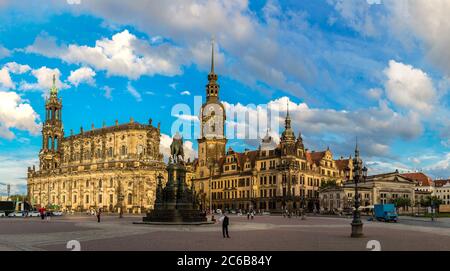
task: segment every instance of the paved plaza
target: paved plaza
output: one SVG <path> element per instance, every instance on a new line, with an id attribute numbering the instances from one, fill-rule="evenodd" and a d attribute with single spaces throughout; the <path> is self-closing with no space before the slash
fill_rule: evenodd
<path id="1" fill-rule="evenodd" d="M 402 218 L 399 223 L 388 223 L 364 221 L 364 229 L 365 237 L 357 239 L 349 238 L 351 218 L 308 216 L 306 220 L 295 217 L 289 219 L 278 216 L 256 216 L 254 220 L 247 220 L 247 217 L 235 216 L 230 216 L 230 239 L 222 238 L 220 224 L 196 226 L 182 226 L 136 225 L 131 222 L 141 221 L 141 216 L 127 216 L 121 219 L 115 216 L 104 216 L 101 223 L 97 223 L 94 216 L 77 216 L 52 217 L 50 221 L 43 221 L 38 218 L 0 218 L 0 250 L 47 250 L 66 251 L 67 241 L 76 240 L 80 242 L 82 250 L 151 250 L 211 251 L 230 250 L 248 251 L 305 250 L 368 250 L 366 246 L 368 241 L 375 240 L 380 242 L 382 250 L 450 250 L 450 219 L 442 218 L 436 222 L 432 222 L 425 219 L 407 218 Z"/>

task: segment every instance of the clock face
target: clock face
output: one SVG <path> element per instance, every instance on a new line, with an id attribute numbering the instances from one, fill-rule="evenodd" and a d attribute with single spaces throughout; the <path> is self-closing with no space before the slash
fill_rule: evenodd
<path id="1" fill-rule="evenodd" d="M 202 114 L 203 136 L 207 138 L 223 138 L 224 133 L 223 129 L 224 123 L 224 112 L 222 107 L 218 104 L 209 104 L 204 107 Z"/>

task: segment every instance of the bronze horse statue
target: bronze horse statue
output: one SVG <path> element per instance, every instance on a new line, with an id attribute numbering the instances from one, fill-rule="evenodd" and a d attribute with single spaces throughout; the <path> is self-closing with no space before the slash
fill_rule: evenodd
<path id="1" fill-rule="evenodd" d="M 183 163 L 184 161 L 183 139 L 178 133 L 177 133 L 174 137 L 172 142 L 170 146 L 171 153 L 171 157 L 175 163 Z M 181 156 L 181 160 L 180 158 Z"/>

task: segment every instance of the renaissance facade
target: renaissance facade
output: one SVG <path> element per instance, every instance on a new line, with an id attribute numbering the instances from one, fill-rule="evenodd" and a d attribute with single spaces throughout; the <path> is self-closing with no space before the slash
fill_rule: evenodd
<path id="1" fill-rule="evenodd" d="M 272 211 L 284 209 L 295 209 L 304 208 L 310 210 L 319 209 L 319 187 L 326 182 L 333 181 L 339 184 L 344 180 L 344 169 L 348 167 L 352 168 L 351 159 L 344 159 L 334 160 L 333 155 L 330 149 L 319 152 L 309 151 L 305 148 L 301 133 L 295 136 L 288 109 L 286 113 L 284 129 L 281 136 L 281 140 L 277 145 L 269 135 L 262 139 L 260 146 L 257 150 L 248 150 L 244 152 L 237 152 L 230 148 L 226 151 L 227 138 L 225 136 L 225 127 L 226 115 L 225 108 L 219 98 L 219 90 L 218 77 L 214 70 L 214 47 L 213 47 L 210 73 L 208 75 L 208 83 L 206 87 L 206 101 L 203 105 L 200 112 L 201 134 L 198 140 L 198 157 L 193 164 L 193 169 L 195 173 L 194 184 L 203 209 L 232 209 Z"/>
<path id="2" fill-rule="evenodd" d="M 62 117 L 62 100 L 58 96 L 58 90 L 53 80 L 53 86 L 50 91 L 50 96 L 46 101 L 46 116 L 42 131 L 42 148 L 39 154 L 39 168 L 33 167 L 28 169 L 27 187 L 29 200 L 35 205 L 44 206 L 57 205 L 60 209 L 68 211 L 83 211 L 100 208 L 104 211 L 111 212 L 117 212 L 140 213 L 153 208 L 157 178 L 160 174 L 166 177 L 166 170 L 162 155 L 159 150 L 160 140 L 160 125 L 154 127 L 151 120 L 146 124 L 140 124 L 131 119 L 129 123 L 120 124 L 116 121 L 115 126 L 96 128 L 92 125 L 91 131 L 84 131 L 82 127 L 79 134 L 75 134 L 71 131 L 70 136 L 64 137 Z"/>

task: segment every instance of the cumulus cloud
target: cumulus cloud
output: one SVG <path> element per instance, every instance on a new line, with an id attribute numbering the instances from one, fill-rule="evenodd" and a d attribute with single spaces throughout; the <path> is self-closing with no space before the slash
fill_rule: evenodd
<path id="1" fill-rule="evenodd" d="M 173 138 L 166 134 L 161 133 L 160 150 L 160 151 L 163 155 L 166 162 L 169 158 L 171 153 L 170 148 L 170 146 L 173 140 L 171 139 Z M 196 156 L 196 152 L 193 147 L 193 142 L 191 141 L 184 140 L 183 144 L 185 157 L 185 160 L 190 159 L 192 162 Z"/>
<path id="2" fill-rule="evenodd" d="M 38 90 L 46 92 L 52 87 L 53 83 L 53 75 L 55 75 L 55 83 L 57 88 L 62 89 L 70 87 L 60 80 L 61 74 L 58 68 L 51 69 L 45 66 L 40 67 L 42 68 L 32 70 L 31 73 L 35 77 L 37 81 L 36 83 L 22 82 L 20 86 L 20 90 Z"/>
<path id="3" fill-rule="evenodd" d="M 68 81 L 75 86 L 78 87 L 79 84 L 84 83 L 93 86 L 95 85 L 95 80 L 94 78 L 96 74 L 91 68 L 87 67 L 82 67 L 78 69 L 77 70 L 71 71 L 69 78 L 68 76 Z"/>
<path id="4" fill-rule="evenodd" d="M 166 43 L 153 46 L 149 44 L 147 40 L 140 39 L 126 30 L 121 32 L 113 35 L 111 39 L 105 38 L 96 41 L 95 46 L 78 45 L 74 44 L 66 45 L 56 45 L 56 38 L 45 35 L 38 36 L 34 43 L 26 48 L 26 52 L 40 54 L 49 57 L 54 57 L 59 58 L 68 63 L 82 64 L 90 66 L 98 70 L 105 70 L 108 75 L 112 75 L 125 76 L 131 79 L 136 79 L 143 75 L 150 75 L 159 74 L 171 76 L 181 74 L 180 62 L 184 59 L 180 49 L 171 45 Z"/>
<path id="5" fill-rule="evenodd" d="M 15 85 L 11 78 L 9 71 L 6 67 L 2 67 L 4 68 L 0 69 L 0 87 L 2 87 L 8 89 L 15 89 Z"/>
<path id="6" fill-rule="evenodd" d="M 386 93 L 389 99 L 399 106 L 409 109 L 416 110 L 423 113 L 429 113 L 433 110 L 434 106 L 433 106 L 436 101 L 436 90 L 434 89 L 432 81 L 428 75 L 421 70 L 408 65 L 391 60 L 389 63 L 389 67 L 384 70 L 385 75 L 387 76 L 387 80 L 385 84 Z"/>
<path id="7" fill-rule="evenodd" d="M 400 114 L 389 107 L 387 101 L 381 100 L 377 107 L 366 108 L 353 111 L 311 108 L 305 103 L 295 103 L 286 96 L 272 101 L 263 106 L 276 118 L 266 116 L 267 111 L 261 111 L 262 106 L 247 106 L 240 104 L 234 104 L 224 103 L 227 111 L 236 112 L 235 117 L 227 115 L 227 123 L 231 125 L 233 131 L 243 131 L 247 133 L 244 137 L 249 135 L 251 130 L 260 138 L 264 136 L 268 127 L 277 128 L 271 130 L 281 133 L 284 128 L 284 121 L 288 105 L 292 121 L 293 128 L 307 137 L 313 147 L 323 147 L 331 143 L 338 152 L 344 154 L 353 148 L 355 136 L 361 141 L 366 156 L 378 156 L 389 155 L 390 151 L 389 145 L 396 139 L 412 140 L 422 134 L 423 128 L 418 115 L 414 113 Z M 236 117 L 243 114 L 254 116 L 253 120 Z M 237 134 L 237 137 L 242 138 L 242 134 Z M 273 127 L 274 122 L 277 126 Z"/>
<path id="8" fill-rule="evenodd" d="M 450 44 L 450 35 L 446 34 L 450 32 L 450 20 L 448 20 L 448 16 L 450 9 L 450 2 L 446 0 L 422 1 L 402 1 L 390 0 L 386 5 L 390 12 L 390 29 L 394 30 L 395 34 L 406 43 L 411 43 L 418 39 L 420 43 L 424 42 L 426 49 L 425 51 L 430 60 L 446 74 L 450 76 L 450 50 L 448 50 L 448 44 Z"/>
<path id="9" fill-rule="evenodd" d="M 15 74 L 23 74 L 30 71 L 31 69 L 32 68 L 28 65 L 24 65 L 14 62 L 9 62 L 4 65 L 4 67 L 7 69 L 12 73 Z"/>
<path id="10" fill-rule="evenodd" d="M 35 136 L 39 133 L 41 125 L 39 122 L 39 117 L 30 104 L 24 102 L 18 94 L 14 92 L 8 92 L 0 91 L 0 137 L 8 139 L 12 139 L 16 137 L 11 130 L 13 128 L 27 131 Z"/>

